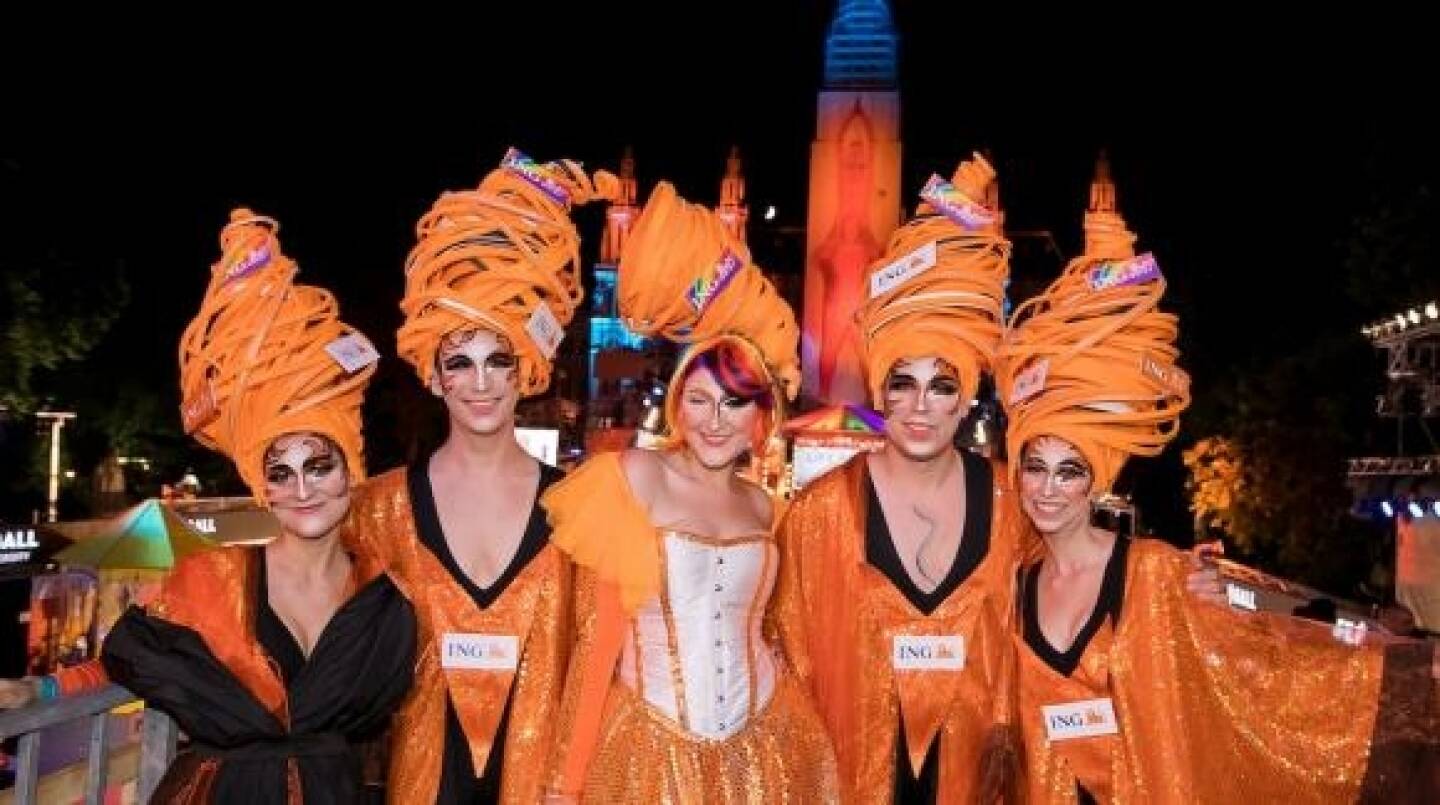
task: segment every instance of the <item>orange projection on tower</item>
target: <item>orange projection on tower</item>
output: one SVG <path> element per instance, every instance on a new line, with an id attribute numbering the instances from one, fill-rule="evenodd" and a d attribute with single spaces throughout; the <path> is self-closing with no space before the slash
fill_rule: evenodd
<path id="1" fill-rule="evenodd" d="M 901 155 L 896 61 L 897 43 L 888 7 L 883 0 L 841 0 L 826 40 L 824 85 L 819 95 L 816 140 L 812 143 L 802 344 L 804 389 L 808 395 L 830 403 L 867 403 L 854 315 L 864 301 L 863 279 L 867 265 L 879 256 L 900 218 L 899 177 Z"/>

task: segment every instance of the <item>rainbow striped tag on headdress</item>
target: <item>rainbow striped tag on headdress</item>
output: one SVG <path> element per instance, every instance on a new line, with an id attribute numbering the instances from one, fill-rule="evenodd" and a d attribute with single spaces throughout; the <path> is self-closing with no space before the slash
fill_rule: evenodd
<path id="1" fill-rule="evenodd" d="M 267 243 L 250 250 L 224 270 L 222 284 L 236 280 L 254 273 L 270 263 L 272 256 L 271 246 Z"/>
<path id="2" fill-rule="evenodd" d="M 557 203 L 568 206 L 571 200 L 569 192 L 564 185 L 555 178 L 555 168 L 548 164 L 540 164 L 513 147 L 508 149 L 501 163 L 501 167 L 512 171 L 545 194 Z"/>
<path id="3" fill-rule="evenodd" d="M 1152 253 L 1148 252 L 1126 260 L 1104 262 L 1090 269 L 1088 273 L 1088 282 L 1092 290 L 1098 291 L 1110 288 L 1133 285 L 1161 278 L 1161 272 L 1157 262 Z"/>
<path id="4" fill-rule="evenodd" d="M 728 285 L 744 264 L 743 259 L 727 246 L 722 253 L 710 276 L 697 278 L 686 294 L 686 299 L 697 313 L 703 313 L 706 308 Z"/>
<path id="5" fill-rule="evenodd" d="M 921 199 L 937 209 L 953 222 L 967 230 L 977 230 L 994 224 L 997 219 L 996 213 L 984 205 L 973 201 L 951 183 L 937 174 L 933 174 L 920 193 Z"/>

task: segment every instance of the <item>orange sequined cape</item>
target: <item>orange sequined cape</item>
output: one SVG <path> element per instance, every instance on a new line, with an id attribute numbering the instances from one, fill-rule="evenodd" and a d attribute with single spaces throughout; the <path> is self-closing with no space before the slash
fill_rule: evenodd
<path id="1" fill-rule="evenodd" d="M 1102 802 L 1144 803 L 1240 802 L 1341 803 L 1393 800 L 1379 792 L 1428 785 L 1421 778 L 1400 779 L 1399 768 L 1424 769 L 1423 724 L 1434 726 L 1429 660 L 1414 662 L 1415 646 L 1395 644 L 1388 685 L 1384 646 L 1349 647 L 1332 639 L 1328 625 L 1260 613 L 1244 613 L 1198 600 L 1185 590 L 1192 563 L 1188 555 L 1153 539 L 1131 543 L 1118 626 L 1108 618 L 1083 652 L 1076 670 L 1066 678 L 1038 659 L 1016 632 L 1021 672 L 1020 712 L 1031 803 L 1074 803 L 1078 782 Z M 1047 741 L 1041 706 L 1109 697 L 1112 701 L 1120 734 Z M 1392 701 L 1386 714 L 1377 708 L 1385 688 L 1410 692 Z"/>
<path id="2" fill-rule="evenodd" d="M 992 467 L 995 484 L 989 551 L 975 571 L 928 616 L 920 613 L 883 573 L 866 562 L 866 467 L 864 454 L 808 485 L 793 502 L 780 527 L 780 574 L 770 613 L 793 671 L 811 694 L 835 745 L 844 802 L 887 802 L 893 791 L 898 730 L 904 725 L 913 771 L 917 771 L 933 741 L 938 740 L 940 803 L 970 802 L 975 796 L 983 757 L 1012 723 L 1014 662 L 1010 641 L 1018 516 L 1013 495 L 1002 486 L 1007 475 L 1001 466 Z M 960 635 L 964 641 L 964 667 L 960 670 L 894 670 L 891 660 L 896 636 Z"/>
<path id="3" fill-rule="evenodd" d="M 418 655 L 414 688 L 400 708 L 393 728 L 388 793 L 391 802 L 426 803 L 436 801 L 445 748 L 447 698 L 453 705 L 468 742 L 474 770 L 484 770 L 508 699 L 512 699 L 501 767 L 501 802 L 530 804 L 540 800 L 569 646 L 571 566 L 553 546 L 543 548 L 490 607 L 482 609 L 421 541 L 416 526 L 404 467 L 373 478 L 358 491 L 344 535 L 355 551 L 376 557 L 414 604 L 419 622 Z M 517 671 L 441 667 L 441 644 L 446 634 L 514 635 L 519 638 L 520 654 Z"/>

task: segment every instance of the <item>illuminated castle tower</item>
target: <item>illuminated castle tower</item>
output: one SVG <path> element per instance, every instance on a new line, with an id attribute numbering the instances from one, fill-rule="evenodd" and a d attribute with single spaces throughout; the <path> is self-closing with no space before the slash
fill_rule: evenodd
<path id="1" fill-rule="evenodd" d="M 742 171 L 739 147 L 732 147 L 727 162 L 726 172 L 721 182 L 720 199 L 716 211 L 730 235 L 739 243 L 746 244 L 746 226 L 748 219 L 748 208 L 745 203 L 745 181 Z"/>
<path id="2" fill-rule="evenodd" d="M 647 390 L 642 381 L 656 372 L 646 340 L 626 328 L 618 313 L 616 268 L 627 238 L 640 213 L 633 150 L 627 146 L 621 160 L 619 174 L 621 189 L 617 199 L 608 207 L 599 260 L 593 268 L 593 287 L 589 300 L 590 317 L 577 317 L 576 322 L 588 321 L 588 414 L 587 431 L 634 427 L 642 416 L 641 401 Z"/>
<path id="3" fill-rule="evenodd" d="M 1102 150 L 1097 158 L 1094 176 L 1090 188 L 1089 205 L 1086 212 L 1117 212 L 1116 188 L 1112 178 L 1107 154 Z"/>
<path id="4" fill-rule="evenodd" d="M 637 186 L 634 173 L 635 163 L 632 147 L 627 146 L 624 150 L 620 166 L 619 176 L 621 188 L 617 199 L 607 207 L 606 218 L 606 225 L 602 238 L 599 262 L 613 267 L 617 264 L 626 238 L 631 227 L 639 214 Z"/>
<path id="5" fill-rule="evenodd" d="M 859 357 L 859 341 L 852 315 L 863 303 L 864 270 L 881 252 L 900 219 L 900 98 L 898 90 L 897 38 L 885 0 L 840 0 L 825 46 L 824 83 L 818 98 L 817 130 L 811 153 L 803 323 L 802 358 L 806 394 L 828 402 L 868 403 Z"/>

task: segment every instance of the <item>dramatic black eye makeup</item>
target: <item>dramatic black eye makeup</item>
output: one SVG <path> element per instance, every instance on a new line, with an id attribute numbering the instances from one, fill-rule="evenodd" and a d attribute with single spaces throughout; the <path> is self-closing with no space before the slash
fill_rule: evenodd
<path id="1" fill-rule="evenodd" d="M 268 449 L 265 456 L 265 477 L 268 484 L 281 485 L 291 482 L 295 476 L 296 468 L 286 461 L 287 455 L 294 449 L 308 448 L 309 455 L 301 464 L 300 471 L 313 481 L 322 480 L 344 464 L 337 449 L 328 439 L 318 436 L 305 436 L 297 440 L 286 440 L 282 447 L 279 440 Z"/>

